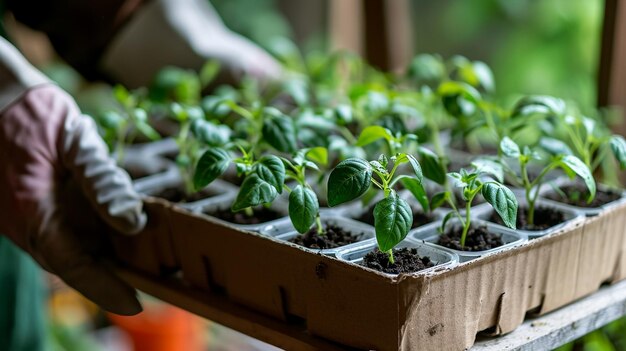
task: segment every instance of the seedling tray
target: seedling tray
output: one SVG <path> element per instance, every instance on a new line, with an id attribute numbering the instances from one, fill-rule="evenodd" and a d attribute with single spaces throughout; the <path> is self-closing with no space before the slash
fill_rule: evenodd
<path id="1" fill-rule="evenodd" d="M 126 244 L 116 246 L 119 259 L 156 278 L 179 267 L 182 273 L 180 281 L 207 292 L 208 298 L 217 294 L 279 320 L 303 322 L 310 334 L 347 347 L 382 350 L 462 350 L 472 346 L 478 331 L 497 336 L 511 331 L 521 324 L 528 312 L 541 314 L 555 309 L 597 290 L 602 283 L 616 281 L 626 277 L 626 242 L 623 231 L 626 226 L 626 205 L 617 206 L 595 217 L 587 218 L 561 229 L 557 232 L 512 248 L 475 259 L 451 268 L 444 268 L 424 274 L 389 276 L 326 255 L 318 254 L 281 240 L 231 227 L 158 200 L 148 198 L 146 202 L 152 223 L 137 237 L 117 237 Z"/>

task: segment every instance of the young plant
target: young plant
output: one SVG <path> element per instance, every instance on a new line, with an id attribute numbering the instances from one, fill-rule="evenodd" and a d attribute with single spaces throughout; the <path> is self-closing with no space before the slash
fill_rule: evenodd
<path id="1" fill-rule="evenodd" d="M 388 159 L 384 154 L 374 161 L 368 161 L 354 157 L 343 161 L 332 170 L 328 182 L 328 202 L 331 207 L 356 199 L 366 193 L 372 184 L 383 193 L 384 198 L 377 203 L 374 210 L 376 237 L 379 249 L 387 254 L 391 263 L 394 263 L 393 248 L 405 238 L 411 227 L 413 220 L 413 215 L 411 207 L 405 200 L 401 198 L 393 188 L 396 182 L 403 180 L 411 179 L 416 191 L 425 194 L 422 184 L 423 178 L 421 166 L 414 156 L 403 153 L 399 153 Z M 396 172 L 399 166 L 409 163 L 413 171 L 411 175 L 397 175 Z M 418 200 L 422 203 L 424 197 L 422 195 Z"/>
<path id="2" fill-rule="evenodd" d="M 535 205 L 539 194 L 539 190 L 546 177 L 552 170 L 561 169 L 572 179 L 576 174 L 583 180 L 589 191 L 588 202 L 591 202 L 595 196 L 596 190 L 596 184 L 589 167 L 577 157 L 570 154 L 560 153 L 555 150 L 548 160 L 543 162 L 543 168 L 534 179 L 530 178 L 528 170 L 529 163 L 533 161 L 540 161 L 541 159 L 538 153 L 533 151 L 527 146 L 522 149 L 509 137 L 504 137 L 500 144 L 500 149 L 503 156 L 517 161 L 519 168 L 519 173 L 512 170 L 502 158 L 500 163 L 508 174 L 513 177 L 515 182 L 523 187 L 525 191 L 525 196 L 528 208 L 527 222 L 529 226 L 534 225 L 535 215 Z"/>
<path id="3" fill-rule="evenodd" d="M 568 141 L 567 144 L 555 138 L 548 136 L 543 137 L 541 141 L 542 146 L 552 152 L 556 151 L 565 154 L 572 154 L 580 158 L 591 171 L 593 174 L 607 159 L 607 154 L 611 151 L 620 168 L 622 169 L 626 168 L 626 141 L 621 135 L 612 135 L 608 127 L 599 119 L 593 119 L 578 113 L 560 115 L 555 121 L 555 127 L 559 129 L 564 135 Z M 604 171 L 605 178 L 609 175 L 605 173 L 615 173 L 613 168 Z"/>
<path id="4" fill-rule="evenodd" d="M 321 221 L 319 211 L 319 201 L 315 192 L 309 183 L 305 173 L 308 168 L 319 172 L 319 165 L 326 165 L 328 161 L 328 154 L 326 149 L 321 147 L 316 147 L 299 150 L 295 155 L 291 161 L 285 158 L 282 159 L 286 166 L 286 179 L 296 180 L 297 184 L 293 189 L 286 188 L 290 191 L 289 198 L 289 217 L 294 227 L 299 233 L 303 234 L 310 230 L 314 223 L 316 227 L 316 233 L 323 236 L 324 230 Z"/>
<path id="5" fill-rule="evenodd" d="M 447 191 L 435 195 L 431 201 L 431 207 L 436 208 L 440 206 L 445 202 L 449 203 L 452 209 L 444 218 L 440 230 L 443 234 L 446 225 L 451 218 L 455 216 L 458 218 L 462 226 L 462 231 L 460 239 L 460 246 L 464 248 L 467 235 L 471 226 L 471 212 L 472 202 L 478 194 L 482 194 L 485 199 L 502 219 L 506 226 L 515 230 L 518 207 L 517 199 L 511 190 L 501 183 L 502 179 L 502 173 L 488 163 L 478 163 L 474 165 L 475 169 L 472 172 L 462 169 L 458 172 L 454 172 L 448 173 L 448 176 L 454 180 L 456 187 L 461 188 L 463 198 L 466 202 L 466 208 L 463 216 L 452 200 L 454 195 Z M 488 174 L 497 178 L 499 180 L 485 180 L 482 176 Z"/>
<path id="6" fill-rule="evenodd" d="M 104 133 L 103 139 L 109 144 L 112 151 L 115 155 L 118 163 L 122 162 L 124 158 L 124 153 L 127 146 L 133 143 L 136 137 L 142 135 L 153 141 L 160 139 L 160 135 L 150 126 L 147 112 L 145 106 L 148 103 L 144 101 L 140 90 L 132 92 L 120 85 L 116 85 L 113 89 L 113 95 L 115 99 L 121 107 L 121 111 L 108 111 L 101 116 L 99 123 Z"/>

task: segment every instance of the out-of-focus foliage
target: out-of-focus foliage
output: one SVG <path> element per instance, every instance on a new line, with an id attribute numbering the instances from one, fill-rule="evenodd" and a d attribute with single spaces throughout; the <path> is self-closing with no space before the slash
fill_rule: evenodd
<path id="1" fill-rule="evenodd" d="M 430 1 L 419 0 L 412 2 L 413 8 L 416 48 L 420 52 L 436 52 L 445 57 L 458 54 L 487 62 L 494 69 L 498 96 L 505 97 L 514 93 L 529 94 L 546 94 L 574 100 L 585 109 L 595 104 L 596 92 L 596 74 L 599 51 L 603 6 L 603 0 L 475 0 L 471 1 L 455 0 Z"/>
<path id="2" fill-rule="evenodd" d="M 209 0 L 219 14 L 226 25 L 232 30 L 248 38 L 266 48 L 275 37 L 292 37 L 292 30 L 287 21 L 277 9 L 275 0 Z"/>

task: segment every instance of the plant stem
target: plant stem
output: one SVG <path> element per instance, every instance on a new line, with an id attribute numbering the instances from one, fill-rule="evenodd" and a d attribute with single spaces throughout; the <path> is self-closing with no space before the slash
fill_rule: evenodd
<path id="1" fill-rule="evenodd" d="M 395 262 L 393 254 L 393 249 L 391 249 L 386 252 L 387 253 L 389 258 L 389 262 L 392 264 L 396 263 Z"/>
<path id="2" fill-rule="evenodd" d="M 529 180 L 527 168 L 527 164 L 523 161 L 520 165 L 522 176 L 522 182 L 524 186 L 525 190 L 525 195 L 528 208 L 527 224 L 531 227 L 534 223 L 534 202 L 531 195 L 532 189 L 532 185 Z"/>
<path id="3" fill-rule="evenodd" d="M 252 207 L 248 207 L 244 209 L 244 214 L 245 212 L 246 216 L 250 217 L 254 216 L 254 209 L 253 211 Z"/>
<path id="4" fill-rule="evenodd" d="M 318 213 L 316 217 L 316 220 L 317 234 L 321 236 L 325 234 L 324 233 L 323 227 L 319 213 Z"/>
<path id="5" fill-rule="evenodd" d="M 466 207 L 465 220 L 463 224 L 463 231 L 462 233 L 460 242 L 461 248 L 464 248 L 467 234 L 469 230 L 471 224 L 470 211 L 471 205 L 473 198 L 473 196 L 471 199 L 470 197 L 466 203 Z"/>

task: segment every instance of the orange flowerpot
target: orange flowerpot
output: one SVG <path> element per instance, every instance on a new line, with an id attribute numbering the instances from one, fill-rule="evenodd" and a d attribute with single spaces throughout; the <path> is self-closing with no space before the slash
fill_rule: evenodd
<path id="1" fill-rule="evenodd" d="M 199 351 L 204 349 L 203 331 L 205 322 L 197 316 L 167 304 L 144 303 L 144 311 L 136 316 L 123 316 L 108 314 L 111 322 L 127 333 L 132 341 L 134 351 L 176 351 L 180 350 Z"/>

